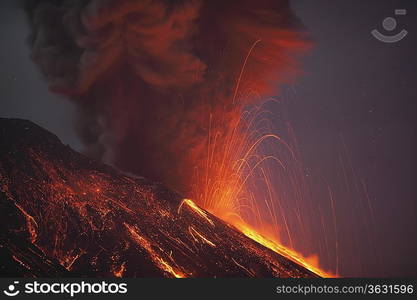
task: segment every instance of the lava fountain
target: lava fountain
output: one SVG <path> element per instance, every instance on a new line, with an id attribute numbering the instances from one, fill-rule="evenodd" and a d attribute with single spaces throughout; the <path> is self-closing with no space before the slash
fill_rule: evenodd
<path id="1" fill-rule="evenodd" d="M 269 112 L 263 109 L 263 104 L 242 111 L 242 115 L 227 132 L 226 136 L 221 137 L 222 132 L 209 130 L 209 135 L 207 141 L 207 165 L 205 174 L 195 173 L 192 194 L 197 203 L 215 215 L 231 224 L 248 237 L 295 262 L 322 277 L 333 277 L 338 276 L 329 271 L 325 271 L 320 268 L 317 256 L 306 257 L 293 248 L 291 228 L 287 221 L 288 216 L 283 212 L 278 195 L 280 192 L 277 187 L 282 183 L 274 182 L 277 178 L 272 174 L 279 169 L 288 176 L 299 176 L 286 169 L 292 168 L 287 160 L 298 160 L 291 145 L 287 143 L 278 135 L 274 134 L 268 119 Z M 284 246 L 279 237 L 279 231 L 283 231 L 290 241 L 289 245 Z M 281 147 L 290 157 L 282 157 L 278 154 Z M 264 150 L 272 145 L 270 151 Z"/>

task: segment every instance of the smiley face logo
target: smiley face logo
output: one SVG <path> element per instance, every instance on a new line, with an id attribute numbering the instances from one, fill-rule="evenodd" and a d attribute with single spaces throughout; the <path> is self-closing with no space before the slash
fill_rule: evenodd
<path id="1" fill-rule="evenodd" d="M 16 285 L 19 284 L 19 281 L 14 281 L 12 285 L 11 283 L 8 287 L 8 289 L 3 291 L 5 295 L 12 297 L 13 297 L 19 294 L 20 292 L 21 291 L 17 290 Z"/>
<path id="2" fill-rule="evenodd" d="M 394 35 L 386 35 L 380 32 L 376 29 L 375 29 L 371 31 L 371 33 L 375 38 L 382 42 L 389 43 L 393 43 L 397 42 L 401 40 L 406 36 L 408 32 L 404 29 L 402 30 L 398 33 Z M 388 17 L 383 20 L 382 24 L 385 31 L 390 32 L 397 28 L 397 23 L 396 19 L 391 17 Z M 406 15 L 406 10 L 404 9 L 396 9 L 395 11 L 395 15 Z"/>

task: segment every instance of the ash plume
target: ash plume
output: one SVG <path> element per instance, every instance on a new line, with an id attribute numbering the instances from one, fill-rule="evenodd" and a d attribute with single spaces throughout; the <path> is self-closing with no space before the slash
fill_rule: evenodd
<path id="1" fill-rule="evenodd" d="M 78 109 L 76 129 L 84 145 L 86 154 L 111 164 L 122 170 L 162 182 L 186 194 L 189 192 L 194 174 L 205 172 L 207 151 L 206 147 L 209 129 L 217 132 L 220 145 L 223 133 L 235 125 L 243 107 L 275 94 L 279 84 L 290 80 L 297 71 L 296 55 L 307 47 L 288 1 L 268 0 L 208 0 L 204 1 L 184 0 L 85 0 L 63 1 L 39 0 L 26 2 L 26 7 L 32 31 L 29 41 L 33 58 L 50 84 L 51 91 L 62 94 L 75 103 Z M 247 62 L 245 58 L 255 43 Z"/>

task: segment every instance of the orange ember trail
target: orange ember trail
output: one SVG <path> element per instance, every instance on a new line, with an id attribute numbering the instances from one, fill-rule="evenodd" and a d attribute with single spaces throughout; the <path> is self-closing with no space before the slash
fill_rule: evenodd
<path id="1" fill-rule="evenodd" d="M 218 115 L 210 115 L 208 127 L 206 173 L 202 176 L 196 173 L 193 186 L 192 197 L 199 205 L 235 227 L 248 237 L 283 256 L 303 266 L 321 277 L 337 277 L 333 273 L 322 270 L 318 265 L 318 259 L 316 255 L 306 257 L 294 249 L 289 219 L 281 205 L 281 199 L 286 197 L 285 192 L 281 193 L 278 186 L 286 183 L 277 180 L 276 173 L 289 178 L 296 183 L 302 181 L 296 171 L 291 169 L 291 162 L 299 162 L 294 148 L 278 135 L 273 133 L 272 127 L 268 117 L 269 112 L 263 109 L 263 104 L 247 109 L 247 99 L 254 96 L 253 90 L 238 94 L 244 78 L 244 70 L 249 58 L 255 47 L 262 40 L 256 40 L 250 48 L 237 81 L 232 101 L 235 109 L 235 118 L 231 127 L 225 132 L 211 126 L 216 122 L 222 123 Z M 208 217 L 198 209 L 191 200 L 184 200 L 187 205 L 203 217 Z M 290 246 L 284 246 L 277 235 L 281 230 L 289 241 Z M 294 204 L 294 210 L 299 210 L 298 202 Z M 231 118 L 226 112 L 223 118 Z M 296 216 L 301 221 L 301 213 Z"/>
<path id="2" fill-rule="evenodd" d="M 272 162 L 284 171 L 288 168 L 279 157 L 268 154 L 262 154 L 259 150 L 266 141 L 277 143 L 283 147 L 294 156 L 291 147 L 275 134 L 259 134 L 257 130 L 251 131 L 249 127 L 255 126 L 256 120 L 262 112 L 258 107 L 252 111 L 247 113 L 248 119 L 242 119 L 236 127 L 230 131 L 221 144 L 217 142 L 219 133 L 209 133 L 216 138 L 209 137 L 209 155 L 207 165 L 207 173 L 201 184 L 194 184 L 194 197 L 201 206 L 233 226 L 245 235 L 266 247 L 304 267 L 314 273 L 322 277 L 337 277 L 337 275 L 321 269 L 318 264 L 318 258 L 314 255 L 306 257 L 291 247 L 283 245 L 276 236 L 281 224 L 291 243 L 292 239 L 286 217 L 282 212 L 279 201 L 275 201 L 275 195 L 279 192 L 274 189 L 271 168 L 266 162 Z M 190 199 L 184 199 L 179 208 L 178 213 L 185 204 L 210 223 L 213 223 L 204 212 Z M 280 212 L 283 225 L 278 221 Z M 263 200 L 263 204 L 258 203 Z"/>

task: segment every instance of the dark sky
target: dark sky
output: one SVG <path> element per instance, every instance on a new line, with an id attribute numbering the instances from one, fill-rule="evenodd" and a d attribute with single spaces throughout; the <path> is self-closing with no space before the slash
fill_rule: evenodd
<path id="1" fill-rule="evenodd" d="M 81 149 L 80 143 L 74 131 L 71 119 L 75 108 L 68 102 L 61 99 L 57 96 L 48 92 L 47 83 L 42 77 L 37 67 L 30 59 L 30 52 L 26 42 L 29 32 L 24 11 L 17 6 L 20 1 L 8 0 L 0 2 L 0 39 L 1 43 L 0 58 L 1 69 L 0 70 L 0 117 L 16 117 L 29 119 L 50 130 L 59 136 L 63 142 L 70 144 L 74 149 Z"/>
<path id="2" fill-rule="evenodd" d="M 319 253 L 325 266 L 335 269 L 337 263 L 342 276 L 404 276 L 417 275 L 417 241 L 417 196 L 415 174 L 417 146 L 416 141 L 416 113 L 417 21 L 417 2 L 381 0 L 364 1 L 322 0 L 293 0 L 293 7 L 316 45 L 304 60 L 303 74 L 292 86 L 284 87 L 278 96 L 282 104 L 271 107 L 278 128 L 281 124 L 283 112 L 295 131 L 305 167 L 305 175 L 311 187 L 311 197 L 306 207 L 311 207 L 313 223 L 321 216 L 329 229 L 326 250 L 323 246 L 324 237 L 316 244 L 305 248 Z M 75 109 L 71 104 L 48 92 L 46 83 L 29 57 L 29 51 L 25 41 L 28 32 L 24 14 L 16 5 L 16 1 L 2 1 L 0 5 L 0 38 L 1 42 L 0 59 L 0 117 L 16 117 L 29 119 L 57 134 L 61 140 L 76 149 L 81 149 L 80 143 L 73 130 L 72 120 Z M 382 21 L 389 16 L 397 18 L 398 27 L 393 30 L 394 34 L 405 28 L 409 34 L 399 43 L 387 44 L 376 40 L 370 33 L 373 28 L 387 34 L 382 27 Z M 333 215 L 327 212 L 329 205 L 329 189 L 335 202 L 336 229 L 334 229 Z M 394 9 L 407 8 L 407 16 L 394 16 Z M 320 235 L 320 229 L 313 224 L 311 229 Z M 321 214 L 314 214 L 318 206 L 322 208 Z"/>
<path id="3" fill-rule="evenodd" d="M 415 254 L 417 250 L 417 217 L 416 156 L 417 152 L 416 129 L 417 107 L 416 103 L 417 51 L 417 1 L 330 1 L 318 0 L 312 1 L 298 0 L 293 2 L 293 7 L 311 35 L 316 47 L 305 60 L 304 69 L 305 75 L 297 81 L 294 87 L 281 95 L 288 105 L 290 120 L 295 130 L 306 165 L 311 168 L 315 179 L 322 176 L 333 190 L 336 204 L 339 236 L 339 256 L 347 259 L 339 265 L 344 274 L 353 276 L 357 274 L 378 276 L 417 275 Z M 397 16 L 398 26 L 394 33 L 406 29 L 410 33 L 401 41 L 394 44 L 387 44 L 376 40 L 369 34 L 372 29 L 388 34 L 382 27 L 382 21 L 387 17 L 395 17 L 394 9 L 407 9 L 407 16 Z M 365 218 L 371 218 L 360 204 L 364 197 L 364 183 L 374 210 L 375 233 L 368 231 Z M 341 174 L 343 165 L 350 170 L 350 159 L 354 170 L 346 184 Z M 367 245 L 366 239 L 374 240 L 375 250 Z M 316 190 L 313 200 L 320 201 L 320 192 Z M 315 181 L 313 187 L 323 186 L 320 182 Z"/>

